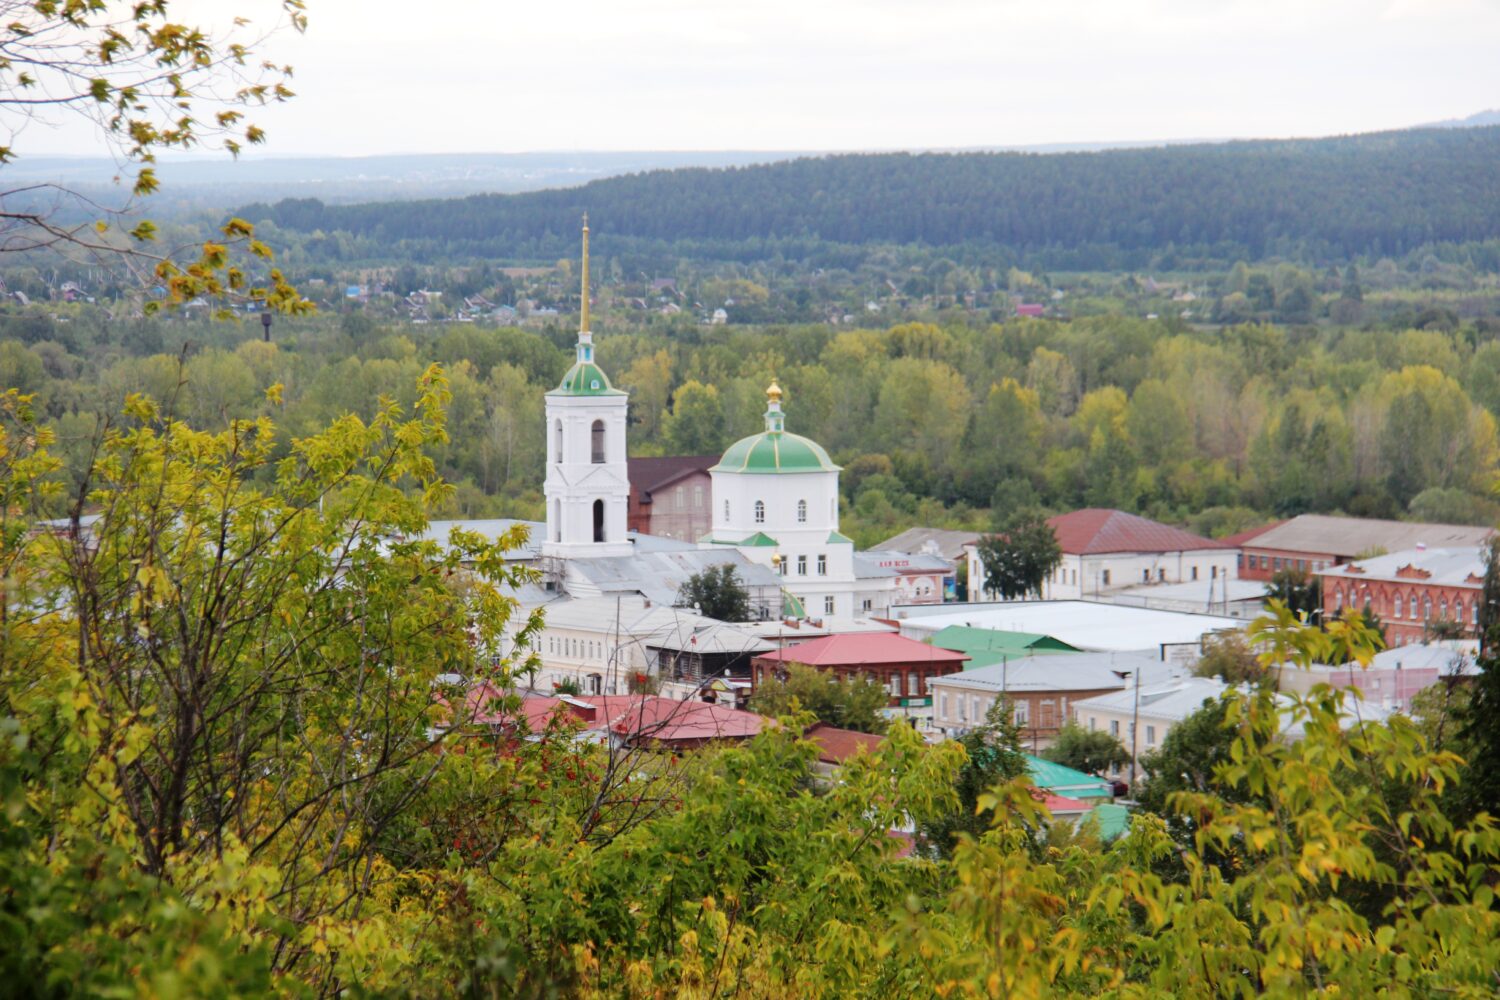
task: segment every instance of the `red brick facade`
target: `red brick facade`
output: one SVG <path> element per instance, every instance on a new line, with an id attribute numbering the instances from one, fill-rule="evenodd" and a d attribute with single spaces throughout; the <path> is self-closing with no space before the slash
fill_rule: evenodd
<path id="1" fill-rule="evenodd" d="M 631 458 L 629 464 L 631 491 L 627 511 L 627 528 L 635 532 L 694 542 L 710 531 L 712 514 L 711 478 L 707 471 L 718 459 L 712 456 L 693 457 Z"/>
<path id="2" fill-rule="evenodd" d="M 1445 620 L 1461 623 L 1467 636 L 1473 636 L 1483 580 L 1475 578 L 1472 583 L 1437 585 L 1425 582 L 1419 570 L 1402 571 L 1398 580 L 1361 580 L 1346 570 L 1351 575 L 1324 576 L 1323 581 L 1324 616 L 1327 620 L 1337 616 L 1342 609 L 1368 607 L 1383 623 L 1387 646 L 1405 645 L 1424 641 L 1426 621 Z"/>
<path id="3" fill-rule="evenodd" d="M 1275 573 L 1288 569 L 1295 569 L 1314 574 L 1329 567 L 1340 564 L 1343 560 L 1331 553 L 1314 553 L 1265 548 L 1249 544 L 1242 547 L 1239 559 L 1239 579 L 1270 581 Z"/>

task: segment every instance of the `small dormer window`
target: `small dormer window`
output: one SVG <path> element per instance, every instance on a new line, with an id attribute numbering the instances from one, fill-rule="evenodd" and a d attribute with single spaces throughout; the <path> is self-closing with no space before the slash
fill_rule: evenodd
<path id="1" fill-rule="evenodd" d="M 590 384 L 591 389 L 596 390 L 600 389 L 600 383 L 598 379 L 593 379 Z"/>
<path id="2" fill-rule="evenodd" d="M 765 518 L 766 510 L 764 502 L 760 500 L 756 500 L 754 504 L 754 523 L 761 524 L 765 523 Z"/>

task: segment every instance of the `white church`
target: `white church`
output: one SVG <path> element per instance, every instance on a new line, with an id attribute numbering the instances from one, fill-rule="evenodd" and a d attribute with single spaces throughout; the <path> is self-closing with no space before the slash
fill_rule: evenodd
<path id="1" fill-rule="evenodd" d="M 839 468 L 818 443 L 787 431 L 781 406 L 782 390 L 773 383 L 769 388 L 764 431 L 734 443 L 711 470 L 714 529 L 696 544 L 707 552 L 733 550 L 776 575 L 781 593 L 767 617 L 851 616 L 871 609 L 858 595 L 853 541 L 839 533 Z M 575 362 L 557 387 L 546 394 L 548 462 L 544 485 L 546 518 L 541 554 L 558 572 L 563 589 L 579 597 L 603 593 L 570 563 L 643 554 L 626 532 L 630 487 L 627 470 L 627 393 L 614 387 L 595 359 L 589 315 L 588 226 L 584 219 L 581 318 Z"/>

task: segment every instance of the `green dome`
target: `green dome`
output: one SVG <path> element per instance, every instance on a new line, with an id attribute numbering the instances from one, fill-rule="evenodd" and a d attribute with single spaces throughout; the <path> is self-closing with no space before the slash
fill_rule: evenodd
<path id="1" fill-rule="evenodd" d="M 623 395 L 621 390 L 614 389 L 602 369 L 591 361 L 579 361 L 568 371 L 557 389 L 552 391 L 556 394 L 590 396 Z"/>
<path id="2" fill-rule="evenodd" d="M 835 472 L 839 470 L 821 446 L 805 437 L 780 431 L 767 431 L 741 440 L 732 445 L 710 471 L 763 474 L 822 472 Z"/>

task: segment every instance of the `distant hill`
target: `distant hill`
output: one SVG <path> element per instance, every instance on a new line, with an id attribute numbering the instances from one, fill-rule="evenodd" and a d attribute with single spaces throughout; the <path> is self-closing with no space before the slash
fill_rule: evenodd
<path id="1" fill-rule="evenodd" d="M 989 153 L 836 155 L 730 168 L 661 170 L 604 179 L 576 188 L 522 194 L 332 206 L 312 198 L 251 205 L 239 214 L 293 231 L 347 234 L 340 255 L 432 260 L 471 257 L 555 259 L 572 251 L 579 214 L 588 210 L 603 252 L 648 249 L 733 257 L 794 256 L 816 246 L 886 244 L 996 248 L 1061 269 L 1135 266 L 1164 251 L 1218 261 L 1282 256 L 1311 261 L 1339 261 L 1358 255 L 1395 256 L 1436 243 L 1475 243 L 1500 239 L 1500 127 L 1422 129 L 1310 140 L 1248 141 L 1060 154 Z"/>
<path id="2" fill-rule="evenodd" d="M 1468 128 L 1500 125 L 1500 108 L 1478 112 L 1464 118 L 1450 119 L 1430 123 L 1417 127 L 1422 128 Z"/>

